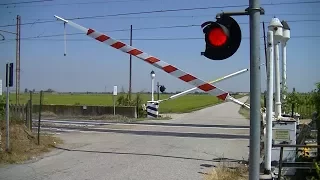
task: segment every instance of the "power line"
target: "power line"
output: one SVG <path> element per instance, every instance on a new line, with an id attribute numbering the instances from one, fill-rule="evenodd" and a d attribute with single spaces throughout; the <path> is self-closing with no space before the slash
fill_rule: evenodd
<path id="1" fill-rule="evenodd" d="M 35 24 L 48 23 L 55 22 L 57 21 L 49 20 L 47 21 L 43 21 L 33 22 L 23 23 L 20 25 L 31 25 Z M 0 26 L 0 27 L 4 27 L 17 26 L 15 24 L 11 24 L 9 25 L 4 25 Z"/>
<path id="2" fill-rule="evenodd" d="M 97 4 L 102 4 L 115 3 L 132 2 L 138 2 L 151 1 L 153 0 L 109 0 L 107 1 L 101 1 L 85 2 L 81 2 L 67 3 L 51 4 L 40 5 L 18 6 L 21 7 L 35 7 L 42 6 L 40 7 L 51 6 L 57 6 L 74 5 L 80 5 Z M 13 7 L 8 7 L 11 8 L 15 8 Z"/>
<path id="3" fill-rule="evenodd" d="M 160 18 L 187 18 L 204 17 L 214 17 L 217 15 L 215 14 L 202 14 L 198 15 L 177 15 L 159 16 L 138 16 L 120 17 L 122 16 L 113 17 L 95 18 L 96 19 L 116 18 L 117 19 L 137 19 L 141 18 L 142 19 L 147 18 L 145 19 Z M 307 16 L 320 15 L 320 13 L 277 13 L 275 14 L 267 14 L 263 15 L 263 17 L 268 16 L 276 16 L 280 15 L 293 16 L 302 16 L 306 15 Z M 51 20 L 49 19 L 42 19 L 26 18 L 24 19 L 33 20 Z"/>
<path id="4" fill-rule="evenodd" d="M 2 30 L 0 30 L 0 32 L 4 32 L 12 34 L 18 34 L 13 32 Z"/>
<path id="5" fill-rule="evenodd" d="M 140 2 L 151 1 L 155 1 L 153 0 L 111 0 L 107 1 L 102 1 L 84 2 L 80 2 L 66 3 L 50 4 L 40 5 L 22 6 L 18 6 L 21 7 L 31 7 L 42 6 L 40 7 L 47 6 L 56 6 L 73 5 L 80 5 L 97 4 L 115 3 L 132 2 Z M 300 1 L 296 2 L 285 2 L 279 3 L 261 4 L 262 5 L 281 5 L 298 4 L 302 4 L 319 3 L 316 1 Z M 53 0 L 49 0 L 47 1 L 51 1 Z M 244 5 L 247 6 L 249 5 Z M 35 2 L 37 2 L 36 0 Z"/>
<path id="6" fill-rule="evenodd" d="M 3 5 L 1 6 L 10 5 L 15 5 L 24 4 L 37 3 L 41 2 L 54 1 L 52 0 L 37 0 L 33 1 L 29 1 L 19 2 L 14 2 L 10 3 L 0 4 L 0 6 Z"/>
<path id="7" fill-rule="evenodd" d="M 181 28 L 198 27 L 200 27 L 200 24 L 191 24 L 187 25 L 183 25 L 167 26 L 165 26 L 149 27 L 133 28 L 133 30 L 144 30 L 161 29 L 166 29 Z M 52 35 L 48 35 L 38 36 L 22 38 L 20 39 L 31 39 L 40 38 L 51 37 L 55 37 L 64 36 L 64 34 L 54 34 Z M 311 22 L 315 21 L 316 22 L 320 22 L 320 20 L 288 20 L 287 22 L 293 23 L 300 22 L 311 21 Z M 131 29 L 127 28 L 129 29 L 118 29 L 112 30 L 100 31 L 103 32 L 119 32 L 128 31 Z M 69 33 L 65 35 L 82 35 L 85 33 Z M 241 22 L 238 24 L 250 24 L 246 22 L 241 23 Z"/>
<path id="8" fill-rule="evenodd" d="M 249 6 L 247 5 L 228 5 L 226 6 L 219 6 L 203 7 L 191 8 L 171 9 L 161 10 L 145 11 L 137 12 L 123 13 L 115 14 L 101 15 L 89 16 L 70 18 L 65 18 L 68 20 L 75 20 L 86 19 L 99 18 L 108 17 L 123 16 L 130 15 L 149 14 L 155 13 L 174 12 L 184 11 L 203 10 L 212 9 L 225 8 L 244 7 Z M 302 1 L 298 2 L 283 2 L 267 4 L 262 4 L 260 5 L 266 6 L 285 5 L 301 4 L 320 3 L 320 1 Z M 31 22 L 27 23 L 23 23 L 20 25 L 27 25 L 43 23 L 47 23 L 56 22 L 56 20 L 50 20 L 46 21 L 40 21 L 31 23 Z M 16 26 L 13 24 L 9 25 L 4 25 L 0 26 L 1 27 L 3 27 Z"/>
<path id="9" fill-rule="evenodd" d="M 224 8 L 225 8 L 244 7 L 249 5 L 229 5 L 225 6 L 217 6 L 205 7 L 191 8 L 173 9 L 162 10 L 148 11 L 140 12 L 124 13 L 109 15 L 105 15 L 89 16 L 85 17 L 71 18 L 67 20 L 70 20 L 86 19 L 103 17 L 117 16 L 128 15 L 145 14 L 156 13 L 171 12 L 182 11 L 201 10 L 211 9 Z M 269 6 L 282 5 L 297 4 L 316 3 L 320 3 L 320 1 L 307 1 L 303 2 L 284 2 L 268 4 L 260 4 L 266 6 L 271 5 Z"/>
<path id="10" fill-rule="evenodd" d="M 183 37 L 179 38 L 136 38 L 132 40 L 139 41 L 169 41 L 186 40 L 204 40 L 204 37 Z M 302 35 L 300 36 L 291 36 L 290 39 L 303 38 L 319 38 L 320 36 L 320 35 Z M 34 41 L 64 41 L 64 39 L 39 39 L 35 38 L 33 39 L 29 38 L 31 39 L 25 39 L 23 40 Z M 68 41 L 92 41 L 92 39 L 68 39 Z M 126 41 L 131 40 L 127 38 L 121 38 L 117 40 Z M 13 39 L 9 39 L 5 42 L 14 41 L 14 39 Z M 242 37 L 242 39 L 249 39 L 249 37 Z M 259 38 L 264 38 L 262 37 L 261 37 Z"/>

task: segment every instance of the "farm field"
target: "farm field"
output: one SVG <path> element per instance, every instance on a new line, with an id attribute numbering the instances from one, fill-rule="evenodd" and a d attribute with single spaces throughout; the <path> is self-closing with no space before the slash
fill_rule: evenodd
<path id="1" fill-rule="evenodd" d="M 300 115 L 300 119 L 311 119 L 312 117 L 312 113 L 316 111 L 316 109 L 312 101 L 312 97 L 310 93 L 296 93 L 295 96 L 290 98 L 291 95 L 292 97 L 292 93 L 288 98 L 288 102 L 282 104 L 282 110 L 287 114 L 291 114 L 292 110 L 292 104 L 295 103 L 294 110 L 295 113 L 299 113 Z M 241 107 L 239 111 L 240 115 L 241 114 L 248 119 L 249 119 L 249 114 L 250 114 L 249 110 L 243 107 Z M 262 94 L 261 99 L 261 107 L 264 107 L 264 97 Z M 250 104 L 250 97 L 249 97 L 246 102 L 248 104 Z"/>
<path id="2" fill-rule="evenodd" d="M 207 94 L 189 94 L 184 96 L 171 100 L 161 103 L 159 107 L 159 111 L 163 113 L 184 113 L 194 111 L 206 107 L 220 103 L 221 101 L 215 97 Z M 65 94 L 43 93 L 43 104 L 52 104 L 75 105 L 98 105 L 113 106 L 113 99 L 112 94 Z M 20 94 L 20 104 L 26 103 L 29 99 L 29 93 Z M 145 103 L 149 100 L 151 100 L 151 94 L 140 94 L 140 96 L 143 100 L 143 103 Z M 33 101 L 33 104 L 39 104 L 39 94 L 35 93 L 32 97 Z M 15 103 L 16 101 L 15 94 L 10 94 L 10 102 Z M 160 99 L 165 99 L 173 94 L 160 94 Z M 135 99 L 136 94 L 132 93 L 132 99 Z M 240 98 L 242 96 L 235 96 L 236 98 Z M 155 93 L 155 98 L 157 101 L 157 96 Z M 119 97 L 119 93 L 117 97 Z"/>

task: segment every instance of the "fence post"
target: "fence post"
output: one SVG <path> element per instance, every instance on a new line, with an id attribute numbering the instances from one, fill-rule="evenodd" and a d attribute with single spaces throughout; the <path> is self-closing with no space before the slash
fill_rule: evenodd
<path id="1" fill-rule="evenodd" d="M 42 104 L 42 100 L 43 92 L 41 89 L 40 94 L 40 100 L 39 109 L 39 113 L 38 128 L 38 145 L 40 145 L 40 128 L 41 118 Z"/>
<path id="2" fill-rule="evenodd" d="M 30 98 L 29 102 L 30 100 L 29 106 L 30 104 L 29 113 L 29 128 L 31 132 L 32 130 L 32 120 L 33 110 L 32 95 L 33 94 L 31 90 L 30 93 Z"/>
<path id="3" fill-rule="evenodd" d="M 285 147 L 281 147 L 280 150 L 279 164 L 278 179 L 280 180 L 281 178 L 281 172 L 282 174 L 281 170 L 282 172 L 282 167 L 283 153 L 283 148 Z"/>
<path id="4" fill-rule="evenodd" d="M 291 108 L 291 117 L 294 117 L 295 104 L 293 101 Z M 295 88 L 293 88 L 293 93 L 292 91 L 293 95 L 295 92 Z"/>
<path id="5" fill-rule="evenodd" d="M 25 113 L 25 126 L 28 127 L 28 105 L 29 101 L 27 101 L 27 102 L 24 109 Z"/>
<path id="6" fill-rule="evenodd" d="M 139 118 L 139 104 L 138 106 L 139 102 L 138 104 L 139 100 L 140 99 L 136 98 L 136 108 L 137 118 Z"/>

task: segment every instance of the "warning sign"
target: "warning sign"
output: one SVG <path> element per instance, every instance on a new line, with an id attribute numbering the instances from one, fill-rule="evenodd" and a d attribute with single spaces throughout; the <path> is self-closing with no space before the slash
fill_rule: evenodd
<path id="1" fill-rule="evenodd" d="M 274 133 L 274 138 L 277 142 L 278 141 L 290 140 L 290 135 L 288 130 L 275 130 Z"/>

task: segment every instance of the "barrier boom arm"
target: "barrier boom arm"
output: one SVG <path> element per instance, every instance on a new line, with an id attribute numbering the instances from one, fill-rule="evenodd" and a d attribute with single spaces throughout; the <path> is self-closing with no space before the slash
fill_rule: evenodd
<path id="1" fill-rule="evenodd" d="M 55 15 L 56 18 L 82 31 L 87 35 L 95 39 L 100 42 L 104 43 L 116 49 L 134 56 L 160 69 L 179 79 L 192 85 L 202 90 L 203 91 L 215 96 L 224 101 L 230 98 L 233 99 L 228 92 L 225 91 L 198 78 L 192 75 L 181 70 L 176 67 L 158 59 L 157 57 L 151 56 L 144 52 L 140 50 L 126 44 L 120 41 L 116 40 L 105 34 L 96 31 L 90 28 L 86 28 L 73 22 L 69 20 L 64 19 Z"/>
<path id="2" fill-rule="evenodd" d="M 240 74 L 248 71 L 250 69 L 245 69 L 238 71 L 234 73 L 227 75 L 212 81 L 208 82 L 210 84 L 216 83 L 217 82 L 222 81 L 224 80 Z M 167 100 L 174 99 L 181 96 L 185 95 L 194 91 L 198 88 L 196 87 L 189 89 L 179 93 L 171 96 L 168 98 L 162 100 L 158 100 L 158 102 L 166 101 Z"/>

